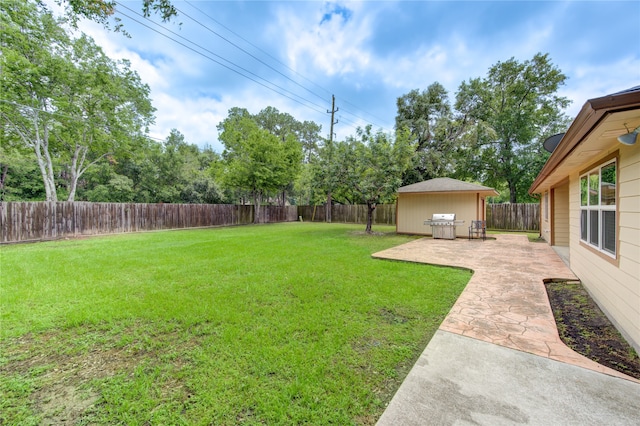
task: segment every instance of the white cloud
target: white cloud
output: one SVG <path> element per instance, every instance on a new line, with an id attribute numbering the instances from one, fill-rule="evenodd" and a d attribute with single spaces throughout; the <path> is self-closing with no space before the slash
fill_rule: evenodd
<path id="1" fill-rule="evenodd" d="M 375 126 L 393 127 L 396 98 L 415 88 L 422 89 L 437 81 L 444 85 L 452 98 L 462 81 L 485 76 L 490 66 L 513 57 L 520 61 L 531 59 L 536 52 L 549 52 L 552 60 L 570 78 L 559 93 L 575 101 L 568 113 L 574 116 L 586 100 L 640 84 L 640 52 L 638 44 L 614 45 L 603 54 L 602 47 L 611 43 L 603 40 L 629 40 L 635 33 L 622 26 L 587 32 L 581 27 L 572 30 L 567 22 L 582 23 L 584 17 L 606 7 L 591 2 L 545 3 L 528 2 L 524 13 L 514 4 L 483 3 L 363 2 L 346 3 L 308 2 L 214 2 L 197 3 L 234 31 L 285 62 L 308 80 L 295 79 L 322 96 L 320 100 L 270 70 L 266 73 L 264 67 L 186 18 L 181 29 L 171 26 L 172 30 L 278 84 L 330 108 L 331 93 L 336 95 L 340 110 L 336 116 L 341 122 L 334 128 L 340 140 L 355 133 L 355 127 L 368 124 L 354 115 L 372 119 Z M 165 139 L 173 127 L 182 132 L 189 143 L 209 144 L 221 152 L 216 126 L 227 116 L 230 107 L 241 107 L 255 113 L 270 105 L 301 120 L 311 120 L 323 126 L 323 136 L 328 134 L 330 117 L 321 106 L 306 107 L 221 67 L 159 35 L 134 23 L 125 22 L 125 27 L 132 35 L 131 40 L 93 23 L 82 24 L 82 29 L 91 34 L 111 58 L 126 58 L 149 86 L 156 111 L 156 125 L 150 130 L 153 137 Z M 202 15 L 194 14 L 206 25 L 219 28 Z M 289 70 L 273 65 L 288 75 Z M 356 110 L 346 100 L 360 107 Z M 136 1 L 132 9 L 140 7 Z"/>
<path id="2" fill-rule="evenodd" d="M 277 13 L 277 26 L 284 31 L 286 54 L 292 68 L 302 73 L 311 73 L 322 72 L 329 76 L 359 72 L 367 67 L 371 61 L 371 55 L 366 47 L 366 43 L 372 33 L 371 21 L 368 15 L 357 10 L 350 10 L 350 15 L 335 13 L 335 5 L 329 4 L 318 8 L 310 14 L 300 14 L 296 8 L 281 8 Z"/>
<path id="3" fill-rule="evenodd" d="M 604 96 L 618 92 L 640 85 L 640 57 L 631 55 L 609 63 L 603 62 L 596 64 L 566 64 L 562 70 L 569 77 L 565 86 L 559 90 L 559 95 L 575 100 L 567 110 L 567 114 L 572 118 L 576 116 L 587 100 Z"/>

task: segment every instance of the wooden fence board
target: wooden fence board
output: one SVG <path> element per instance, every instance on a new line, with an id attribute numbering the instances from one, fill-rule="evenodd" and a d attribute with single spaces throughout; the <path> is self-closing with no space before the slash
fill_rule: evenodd
<path id="1" fill-rule="evenodd" d="M 0 243 L 47 240 L 82 235 L 91 235 L 200 227 L 252 224 L 254 219 L 253 206 L 245 205 L 162 204 L 106 203 L 72 202 L 2 202 L 0 206 Z M 263 222 L 298 221 L 298 211 L 296 206 L 264 206 Z"/>
<path id="2" fill-rule="evenodd" d="M 161 204 L 63 202 L 1 202 L 0 207 L 0 243 L 47 240 L 80 235 L 90 235 L 201 227 L 252 224 L 254 219 L 253 205 Z M 539 227 L 539 204 L 489 204 L 486 211 L 487 227 L 493 229 L 537 231 Z M 301 217 L 304 221 L 325 222 L 326 206 L 262 206 L 262 223 L 297 221 Z M 365 224 L 367 217 L 367 207 L 363 205 L 333 205 L 332 210 L 332 222 Z M 378 205 L 374 212 L 374 224 L 394 225 L 396 220 L 396 204 Z"/>
<path id="3" fill-rule="evenodd" d="M 331 216 L 332 222 L 343 223 L 359 223 L 366 224 L 368 209 L 366 205 L 333 205 L 331 211 Z M 395 204 L 386 204 L 384 205 L 378 205 L 374 211 L 373 220 L 373 224 L 383 224 L 394 225 L 396 209 Z M 298 214 L 305 221 L 322 222 L 326 222 L 326 206 L 320 205 L 318 206 L 298 206 Z"/>
<path id="4" fill-rule="evenodd" d="M 486 208 L 486 212 L 487 228 L 492 229 L 530 231 L 538 231 L 540 228 L 540 210 L 538 204 L 528 203 L 519 203 L 515 204 L 489 204 Z"/>

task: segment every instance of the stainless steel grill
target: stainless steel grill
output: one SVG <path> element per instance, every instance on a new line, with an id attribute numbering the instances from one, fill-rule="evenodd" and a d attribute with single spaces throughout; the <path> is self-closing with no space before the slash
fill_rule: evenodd
<path id="1" fill-rule="evenodd" d="M 431 226 L 433 238 L 448 239 L 456 239 L 456 226 L 461 225 L 465 222 L 461 221 L 455 219 L 455 213 L 452 214 L 433 214 L 431 220 L 424 220 L 424 225 L 428 225 Z"/>

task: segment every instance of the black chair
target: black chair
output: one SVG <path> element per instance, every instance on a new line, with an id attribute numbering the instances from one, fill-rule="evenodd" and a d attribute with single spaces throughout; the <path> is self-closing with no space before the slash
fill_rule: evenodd
<path id="1" fill-rule="evenodd" d="M 486 221 L 480 220 L 474 220 L 476 221 L 471 221 L 471 225 L 469 228 L 469 239 L 472 239 L 474 235 L 477 235 L 478 237 L 482 237 L 483 241 L 486 240 Z"/>

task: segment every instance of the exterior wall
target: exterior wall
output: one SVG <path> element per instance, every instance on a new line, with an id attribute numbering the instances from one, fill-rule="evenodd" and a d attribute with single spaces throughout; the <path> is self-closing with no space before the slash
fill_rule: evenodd
<path id="1" fill-rule="evenodd" d="M 618 161 L 618 237 L 619 241 L 617 258 L 613 259 L 599 253 L 580 242 L 580 216 L 579 171 L 574 172 L 570 177 L 569 195 L 570 199 L 570 264 L 573 271 L 580 279 L 594 299 L 635 349 L 640 352 L 640 145 L 629 146 L 620 146 Z"/>
<path id="2" fill-rule="evenodd" d="M 400 193 L 397 202 L 397 233 L 424 235 L 431 235 L 431 227 L 424 225 L 424 221 L 430 219 L 434 213 L 456 213 L 456 220 L 464 220 L 464 225 L 456 227 L 456 236 L 461 237 L 468 237 L 468 228 L 472 220 L 481 220 L 483 213 L 481 209 L 482 199 L 475 193 L 451 194 L 422 194 Z"/>
<path id="3" fill-rule="evenodd" d="M 551 228 L 552 224 L 551 207 L 551 194 L 549 190 L 546 190 L 542 195 L 540 201 L 541 214 L 540 217 L 540 235 L 544 238 L 547 243 L 551 244 Z"/>
<path id="4" fill-rule="evenodd" d="M 553 242 L 552 240 L 553 245 L 567 247 L 569 246 L 569 185 L 568 182 L 553 189 L 553 201 L 553 207 L 551 210 L 553 213 Z"/>

